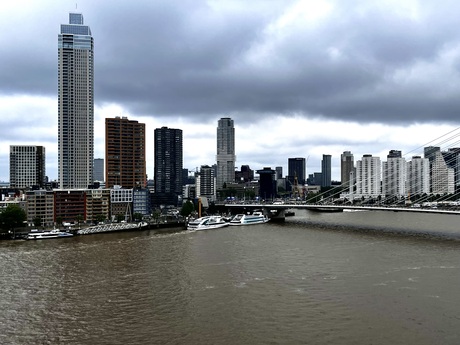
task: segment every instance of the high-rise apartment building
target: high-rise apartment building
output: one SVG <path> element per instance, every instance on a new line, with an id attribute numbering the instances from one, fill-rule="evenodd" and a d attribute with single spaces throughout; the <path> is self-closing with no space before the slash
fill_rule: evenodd
<path id="1" fill-rule="evenodd" d="M 147 182 L 146 169 L 145 124 L 130 120 L 126 117 L 117 117 L 113 118 L 106 118 L 105 122 L 106 134 L 106 155 L 105 159 L 106 163 L 106 187 L 110 188 L 116 185 L 122 186 L 124 188 L 145 188 Z"/>
<path id="2" fill-rule="evenodd" d="M 323 154 L 323 157 L 321 163 L 322 170 L 321 168 L 322 177 L 321 186 L 324 187 L 329 187 L 332 185 L 331 176 L 331 155 Z"/>
<path id="3" fill-rule="evenodd" d="M 69 24 L 61 24 L 61 29 L 58 38 L 58 179 L 60 188 L 85 188 L 93 182 L 94 132 L 94 56 L 93 52 L 94 44 L 89 26 L 84 25 L 82 13 L 69 13 Z"/>
<path id="4" fill-rule="evenodd" d="M 216 182 L 213 169 L 210 166 L 204 165 L 200 167 L 200 170 L 196 182 L 196 192 L 198 197 L 206 197 L 210 201 L 214 201 L 216 198 L 216 191 L 215 186 Z"/>
<path id="5" fill-rule="evenodd" d="M 234 121 L 230 118 L 222 118 L 218 120 L 217 135 L 217 153 L 216 157 L 217 165 L 217 188 L 221 189 L 225 183 L 234 182 L 235 180 L 235 166 L 236 162 L 235 149 L 235 134 Z"/>
<path id="6" fill-rule="evenodd" d="M 46 180 L 45 165 L 45 149 L 43 146 L 21 145 L 10 145 L 10 187 L 22 189 L 29 188 L 33 186 L 37 186 L 44 188 Z"/>
<path id="7" fill-rule="evenodd" d="M 434 155 L 434 159 L 431 164 L 431 192 L 436 195 L 451 194 L 455 193 L 455 172 L 454 168 L 450 168 L 446 162 L 441 151 L 437 151 Z"/>
<path id="8" fill-rule="evenodd" d="M 395 150 L 391 150 L 387 156 L 387 161 L 382 163 L 382 194 L 386 196 L 399 197 L 406 197 L 406 160 L 402 156 L 400 151 Z"/>
<path id="9" fill-rule="evenodd" d="M 180 201 L 178 197 L 182 195 L 182 180 L 183 158 L 183 141 L 182 130 L 163 127 L 155 129 L 154 136 L 154 140 L 155 144 L 154 149 L 154 204 L 159 205 L 163 204 L 168 205 L 175 205 Z"/>
<path id="10" fill-rule="evenodd" d="M 350 179 L 351 174 L 354 172 L 354 157 L 351 151 L 344 151 L 341 155 L 341 184 L 347 186 L 349 185 Z"/>
<path id="11" fill-rule="evenodd" d="M 369 154 L 365 154 L 367 155 L 363 155 L 362 159 L 356 162 L 356 194 L 369 197 L 376 197 L 381 194 L 381 162 L 379 157 L 374 157 Z"/>
<path id="12" fill-rule="evenodd" d="M 430 166 L 428 158 L 423 158 L 419 156 L 413 156 L 411 161 L 407 162 L 406 175 L 406 188 L 408 195 L 415 195 L 430 194 Z"/>

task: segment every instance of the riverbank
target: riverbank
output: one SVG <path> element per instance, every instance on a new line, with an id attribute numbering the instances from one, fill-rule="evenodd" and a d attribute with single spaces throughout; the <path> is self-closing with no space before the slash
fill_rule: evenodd
<path id="1" fill-rule="evenodd" d="M 173 232 L 181 230 L 185 230 L 185 222 L 163 222 L 161 223 L 145 223 L 145 225 L 137 227 L 130 227 L 114 229 L 110 231 L 104 231 L 87 233 L 86 235 L 90 234 L 103 233 L 118 232 L 151 230 L 159 232 Z M 24 240 L 32 229 L 30 228 L 21 228 L 5 233 L 0 233 L 0 241 L 9 240 Z M 80 236 L 83 235 L 78 232 L 82 230 L 94 228 L 94 226 L 83 226 L 78 228 L 68 229 L 61 228 L 60 230 L 66 231 L 76 236 Z M 44 228 L 39 230 L 47 231 L 52 229 L 46 229 Z"/>

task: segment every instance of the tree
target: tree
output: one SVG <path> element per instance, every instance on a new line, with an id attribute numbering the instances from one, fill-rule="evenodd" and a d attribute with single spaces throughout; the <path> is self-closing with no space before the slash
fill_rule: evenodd
<path id="1" fill-rule="evenodd" d="M 0 227 L 5 230 L 14 230 L 15 228 L 22 227 L 27 217 L 25 212 L 22 208 L 17 205 L 10 205 L 6 207 L 0 215 Z"/>
<path id="2" fill-rule="evenodd" d="M 35 227 L 40 227 L 42 225 L 42 221 L 41 217 L 37 216 L 33 218 L 33 222 Z"/>
<path id="3" fill-rule="evenodd" d="M 80 215 L 75 216 L 77 217 L 75 218 L 78 225 L 79 227 L 80 225 L 80 224 L 83 220 L 83 216 L 79 214 Z"/>
<path id="4" fill-rule="evenodd" d="M 58 227 L 61 227 L 63 222 L 63 218 L 61 216 L 57 216 L 56 219 L 56 223 Z"/>
<path id="5" fill-rule="evenodd" d="M 181 214 L 183 217 L 187 217 L 193 212 L 195 208 L 193 203 L 191 200 L 187 200 L 182 206 L 181 210 Z"/>
<path id="6" fill-rule="evenodd" d="M 140 213 L 134 213 L 133 215 L 133 219 L 138 222 L 142 221 L 143 217 L 144 216 Z"/>
<path id="7" fill-rule="evenodd" d="M 102 214 L 97 214 L 96 216 L 95 214 L 94 220 L 97 224 L 104 221 L 105 220 L 105 216 Z"/>
<path id="8" fill-rule="evenodd" d="M 155 209 L 152 214 L 152 218 L 154 219 L 155 223 L 158 223 L 159 219 L 161 215 L 161 211 L 157 209 Z"/>

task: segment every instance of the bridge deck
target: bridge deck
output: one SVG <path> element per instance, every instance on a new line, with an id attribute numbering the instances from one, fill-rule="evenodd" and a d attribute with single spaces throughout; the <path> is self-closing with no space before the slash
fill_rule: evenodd
<path id="1" fill-rule="evenodd" d="M 329 212 L 333 211 L 354 210 L 384 211 L 397 212 L 414 212 L 425 213 L 448 214 L 453 214 L 460 215 L 460 210 L 454 209 L 426 208 L 402 207 L 386 206 L 367 206 L 345 205 L 331 205 L 309 204 L 286 204 L 227 204 L 223 205 L 229 209 L 234 208 L 260 209 L 263 208 L 273 210 L 300 209 L 306 209 Z"/>

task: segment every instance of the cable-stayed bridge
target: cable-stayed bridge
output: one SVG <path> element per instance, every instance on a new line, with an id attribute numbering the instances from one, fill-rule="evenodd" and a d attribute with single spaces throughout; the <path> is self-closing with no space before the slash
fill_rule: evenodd
<path id="1" fill-rule="evenodd" d="M 302 209 L 323 212 L 342 212 L 346 210 L 349 211 L 375 211 L 398 212 L 430 213 L 433 214 L 451 214 L 460 215 L 460 206 L 447 206 L 443 208 L 434 207 L 410 207 L 369 205 L 365 206 L 359 205 L 336 205 L 314 204 L 296 203 L 274 204 L 267 203 L 263 204 L 253 203 L 255 204 L 224 204 L 225 208 L 233 212 L 250 212 L 256 210 L 262 210 L 273 218 L 282 220 L 285 216 L 285 212 L 288 210 L 297 210 Z"/>

